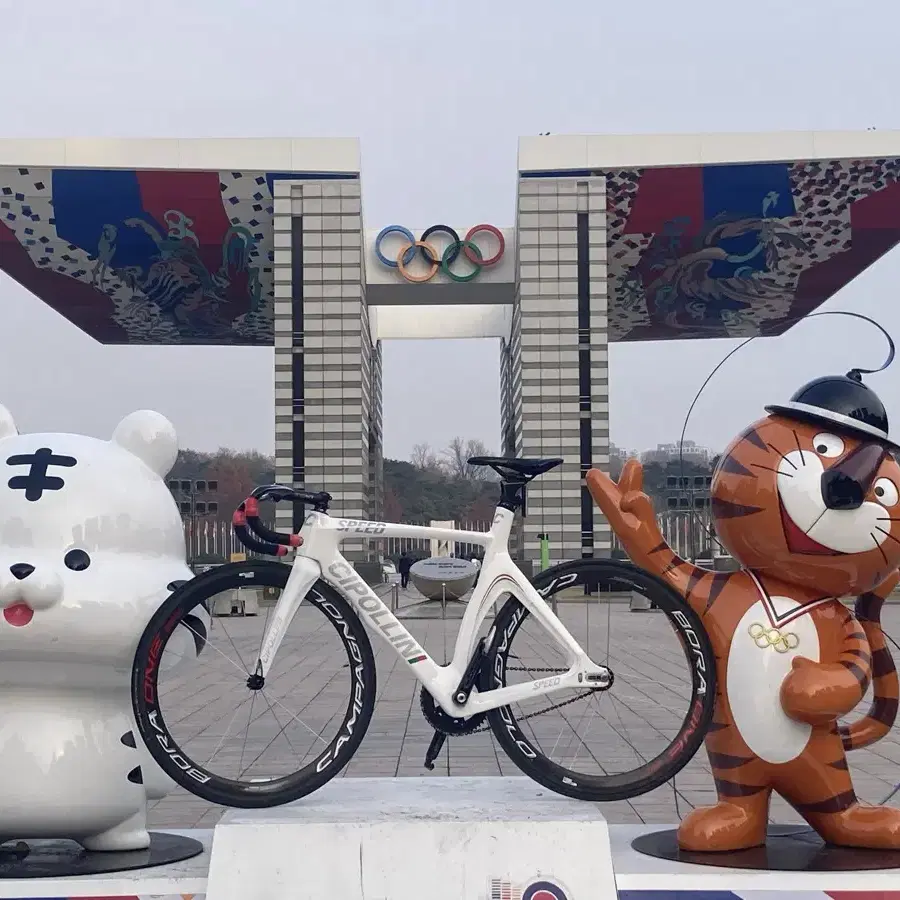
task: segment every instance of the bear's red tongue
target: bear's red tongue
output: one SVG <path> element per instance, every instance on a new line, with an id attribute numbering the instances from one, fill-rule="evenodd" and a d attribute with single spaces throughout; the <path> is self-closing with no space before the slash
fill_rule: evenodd
<path id="1" fill-rule="evenodd" d="M 7 623 L 15 627 L 21 627 L 29 624 L 33 617 L 34 613 L 32 609 L 25 603 L 18 603 L 3 609 L 3 615 Z"/>

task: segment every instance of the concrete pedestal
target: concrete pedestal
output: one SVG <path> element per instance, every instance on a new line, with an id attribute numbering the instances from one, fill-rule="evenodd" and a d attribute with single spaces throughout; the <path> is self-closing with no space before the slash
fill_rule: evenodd
<path id="1" fill-rule="evenodd" d="M 405 778 L 401 779 L 339 779 L 298 803 L 270 810 L 228 812 L 216 829 L 207 890 L 207 900 L 251 900 L 255 898 L 340 898 L 344 900 L 465 900 L 523 896 L 574 898 L 615 900 L 616 894 L 607 825 L 597 805 L 568 800 L 522 778 Z"/>

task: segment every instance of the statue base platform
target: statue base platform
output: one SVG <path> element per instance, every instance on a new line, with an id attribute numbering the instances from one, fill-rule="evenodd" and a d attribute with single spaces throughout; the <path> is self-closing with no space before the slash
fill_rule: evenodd
<path id="1" fill-rule="evenodd" d="M 838 892 L 851 892 L 854 900 L 885 900 L 889 897 L 900 897 L 900 859 L 881 857 L 879 867 L 873 868 L 872 851 L 844 849 L 843 869 L 795 867 L 791 869 L 751 868 L 742 865 L 736 854 L 694 854 L 690 861 L 641 852 L 637 848 L 645 838 L 652 839 L 651 844 L 660 847 L 664 840 L 656 835 L 672 835 L 670 846 L 675 846 L 675 829 L 648 825 L 610 825 L 610 838 L 616 881 L 621 900 L 644 900 L 641 892 L 648 892 L 645 900 L 694 900 L 709 900 L 714 895 L 719 900 L 724 900 L 729 894 L 754 898 L 758 891 L 760 900 L 827 900 L 826 893 L 833 896 Z M 798 858 L 808 859 L 825 845 L 816 837 L 814 845 L 793 848 Z M 803 825 L 786 825 L 773 828 L 784 840 L 788 832 L 797 833 Z"/>
<path id="2" fill-rule="evenodd" d="M 207 900 L 245 900 L 249 897 L 284 898 L 339 898 L 343 900 L 469 900 L 504 897 L 617 900 L 607 824 L 598 806 L 564 798 L 525 778 L 411 778 L 390 779 L 340 778 L 293 804 L 266 810 L 228 810 L 216 828 L 207 889 Z"/>
<path id="3" fill-rule="evenodd" d="M 855 872 L 892 869 L 900 869 L 900 851 L 869 850 L 841 847 L 827 844 L 811 829 L 802 825 L 775 825 L 769 827 L 765 846 L 730 852 L 704 853 L 684 851 L 678 847 L 676 829 L 654 831 L 637 837 L 631 844 L 634 850 L 645 855 L 674 862 L 696 865 L 771 872 Z"/>
<path id="4" fill-rule="evenodd" d="M 204 851 L 203 842 L 183 834 L 151 831 L 151 846 L 144 850 L 120 852 L 100 852 L 87 850 L 75 842 L 67 840 L 35 840 L 10 842 L 0 845 L 0 879 L 69 878 L 73 876 L 95 876 L 170 865 L 201 855 Z"/>
<path id="5" fill-rule="evenodd" d="M 519 897 L 523 900 L 617 900 L 647 900 L 734 900 L 741 897 L 763 900 L 824 900 L 849 891 L 845 900 L 900 898 L 900 868 L 871 868 L 876 862 L 870 851 L 840 850 L 846 870 L 828 867 L 827 856 L 818 856 L 818 867 L 778 869 L 768 857 L 764 868 L 750 868 L 734 855 L 704 855 L 697 862 L 649 855 L 635 849 L 643 837 L 663 847 L 661 835 L 675 830 L 659 825 L 605 825 L 603 805 L 566 800 L 524 778 L 428 778 L 387 779 L 341 778 L 297 803 L 271 810 L 229 810 L 215 831 L 181 830 L 170 833 L 198 840 L 204 852 L 176 863 L 94 875 L 38 877 L 34 874 L 0 878 L 0 898 L 120 898 L 124 900 L 233 900 L 265 896 L 266 900 L 320 900 L 325 896 L 372 900 L 485 900 Z M 797 859 L 814 857 L 825 846 L 820 842 L 791 850 Z M 781 826 L 772 836 L 782 840 L 801 826 Z M 899 865 L 883 855 L 876 861 L 880 866 Z"/>

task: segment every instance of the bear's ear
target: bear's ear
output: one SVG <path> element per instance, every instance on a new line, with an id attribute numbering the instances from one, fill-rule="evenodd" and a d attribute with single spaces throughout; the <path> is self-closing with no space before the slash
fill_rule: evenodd
<path id="1" fill-rule="evenodd" d="M 178 450 L 177 436 L 173 424 L 165 417 L 158 413 L 148 410 L 139 410 L 125 417 L 117 426 L 112 437 L 112 441 L 134 454 L 161 477 L 167 475 L 176 460 Z"/>
<path id="2" fill-rule="evenodd" d="M 0 440 L 17 435 L 18 431 L 11 413 L 3 406 L 0 406 Z"/>

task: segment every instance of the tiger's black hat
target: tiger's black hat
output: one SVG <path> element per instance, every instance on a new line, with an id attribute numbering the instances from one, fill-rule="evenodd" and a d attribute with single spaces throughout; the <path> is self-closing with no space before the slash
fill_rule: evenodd
<path id="1" fill-rule="evenodd" d="M 862 439 L 875 440 L 894 450 L 900 450 L 900 445 L 890 440 L 887 414 L 884 405 L 875 392 L 862 382 L 861 373 L 855 369 L 845 375 L 825 376 L 811 381 L 799 389 L 787 403 L 766 406 L 765 411 L 792 419 L 829 425 L 833 430 Z"/>

